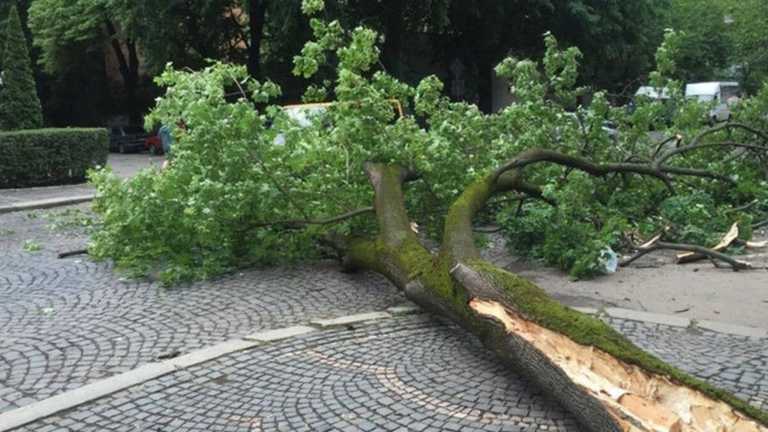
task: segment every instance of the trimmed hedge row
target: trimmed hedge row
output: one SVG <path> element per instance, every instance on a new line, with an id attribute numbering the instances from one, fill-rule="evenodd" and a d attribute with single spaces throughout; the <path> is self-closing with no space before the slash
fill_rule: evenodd
<path id="1" fill-rule="evenodd" d="M 69 128 L 65 129 L 44 129 L 7 132 L 0 133 L 0 188 L 14 188 L 79 183 L 85 180 L 87 170 L 98 165 L 104 166 L 107 160 L 109 144 L 109 138 L 107 129 L 84 129 Z"/>

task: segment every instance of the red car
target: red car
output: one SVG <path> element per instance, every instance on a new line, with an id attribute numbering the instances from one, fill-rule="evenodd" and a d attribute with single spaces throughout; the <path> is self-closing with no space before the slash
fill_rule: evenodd
<path id="1" fill-rule="evenodd" d="M 157 155 L 163 155 L 164 153 L 161 140 L 159 136 L 155 132 L 146 138 L 145 143 L 145 147 L 149 152 L 150 154 Z"/>

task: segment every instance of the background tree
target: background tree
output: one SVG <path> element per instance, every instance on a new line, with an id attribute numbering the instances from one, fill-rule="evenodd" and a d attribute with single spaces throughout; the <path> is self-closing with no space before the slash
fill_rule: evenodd
<path id="1" fill-rule="evenodd" d="M 50 74 L 61 74 L 82 61 L 84 54 L 94 50 L 99 51 L 108 45 L 117 62 L 125 93 L 125 104 L 130 115 L 136 119 L 140 116 L 137 104 L 137 92 L 139 85 L 140 59 L 135 36 L 128 27 L 118 1 L 106 0 L 36 0 L 31 5 L 29 11 L 29 24 L 34 36 L 34 44 L 41 49 L 40 62 Z"/>
<path id="2" fill-rule="evenodd" d="M 660 0 L 644 0 L 632 2 L 619 2 L 592 0 L 547 1 L 527 0 L 523 2 L 510 2 L 495 0 L 473 0 L 469 1 L 448 1 L 446 5 L 447 26 L 439 27 L 434 39 L 436 51 L 444 64 L 449 64 L 454 57 L 459 56 L 472 74 L 471 82 L 477 83 L 476 93 L 479 105 L 487 113 L 491 108 L 491 81 L 494 66 L 508 55 L 523 57 L 539 57 L 545 52 L 540 35 L 550 31 L 562 41 L 579 47 L 584 54 L 584 73 L 580 80 L 597 88 L 619 92 L 639 75 L 647 72 L 652 68 L 654 50 L 661 40 L 663 26 L 659 18 L 665 3 Z"/>
<path id="3" fill-rule="evenodd" d="M 554 2 L 550 13 L 544 17 L 543 30 L 550 31 L 565 43 L 578 47 L 584 55 L 582 82 L 596 89 L 602 89 L 614 92 L 626 92 L 627 86 L 632 93 L 638 85 L 637 78 L 648 73 L 654 67 L 654 54 L 662 39 L 663 33 L 663 14 L 668 5 L 668 0 L 615 1 L 597 0 L 560 0 Z"/>
<path id="4" fill-rule="evenodd" d="M 758 0 L 745 0 L 728 2 L 729 33 L 731 36 L 734 49 L 732 63 L 741 69 L 740 74 L 745 88 L 752 93 L 756 92 L 768 78 L 768 30 L 768 3 Z"/>
<path id="5" fill-rule="evenodd" d="M 17 8 L 13 6 L 10 10 L 6 25 L 5 47 L 3 53 L 2 87 L 0 87 L 0 120 L 3 129 L 9 130 L 24 129 L 33 129 L 42 127 L 43 123 L 41 104 L 39 99 L 28 49 Z"/>
<path id="6" fill-rule="evenodd" d="M 15 5 L 20 17 L 22 26 L 28 45 L 31 55 L 31 57 L 35 58 L 32 45 L 32 39 L 30 30 L 28 26 L 28 14 L 29 0 L 7 0 L 3 1 L 0 1 L 0 71 L 2 68 L 2 51 L 5 45 L 6 29 L 5 25 L 11 9 Z M 39 72 L 37 69 L 35 73 Z M 40 78 L 38 75 L 38 81 Z"/>
<path id="7" fill-rule="evenodd" d="M 676 61 L 678 69 L 677 77 L 685 82 L 712 81 L 726 79 L 728 74 L 727 69 L 731 63 L 733 49 L 729 35 L 732 26 L 726 24 L 727 6 L 725 2 L 717 0 L 672 0 L 669 8 L 666 13 L 667 26 L 682 32 Z"/>

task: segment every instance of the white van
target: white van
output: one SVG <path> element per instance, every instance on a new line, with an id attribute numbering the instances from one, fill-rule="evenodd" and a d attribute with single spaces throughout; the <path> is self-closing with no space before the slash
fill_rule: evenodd
<path id="1" fill-rule="evenodd" d="M 709 114 L 710 120 L 714 122 L 721 121 L 726 121 L 730 119 L 731 113 L 730 107 L 739 101 L 741 91 L 738 82 L 703 82 L 687 84 L 685 93 L 686 99 L 694 99 L 700 102 L 705 103 L 712 104 L 713 107 Z"/>

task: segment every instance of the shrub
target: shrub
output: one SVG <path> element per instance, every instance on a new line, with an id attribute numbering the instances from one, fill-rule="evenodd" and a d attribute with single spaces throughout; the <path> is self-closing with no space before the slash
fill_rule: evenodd
<path id="1" fill-rule="evenodd" d="M 2 86 L 0 86 L 0 127 L 5 130 L 33 129 L 42 127 L 43 123 L 41 103 L 38 96 L 27 44 L 16 7 L 12 7 L 7 22 L 5 44 L 2 51 L 4 69 L 2 73 Z"/>
<path id="2" fill-rule="evenodd" d="M 42 129 L 0 133 L 0 188 L 25 187 L 76 183 L 84 181 L 88 169 L 106 163 L 108 152 L 108 132 L 104 129 Z"/>

